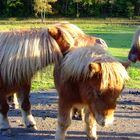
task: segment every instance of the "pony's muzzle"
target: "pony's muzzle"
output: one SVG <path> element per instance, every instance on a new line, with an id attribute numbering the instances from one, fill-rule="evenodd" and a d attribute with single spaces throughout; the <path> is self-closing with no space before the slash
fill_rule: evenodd
<path id="1" fill-rule="evenodd" d="M 112 124 L 113 124 L 114 118 L 114 116 L 112 115 L 108 116 L 96 115 L 95 114 L 96 118 L 96 121 L 99 125 L 103 127 L 107 127 Z"/>
<path id="2" fill-rule="evenodd" d="M 109 119 L 105 119 L 101 120 L 97 122 L 100 126 L 104 127 L 108 127 L 109 125 L 113 124 L 113 120 L 115 119 L 107 120 Z"/>

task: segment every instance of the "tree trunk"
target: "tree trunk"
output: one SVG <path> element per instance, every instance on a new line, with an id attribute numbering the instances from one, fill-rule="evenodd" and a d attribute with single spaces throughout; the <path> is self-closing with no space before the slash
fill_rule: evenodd
<path id="1" fill-rule="evenodd" d="M 45 20 L 45 15 L 46 17 L 45 13 L 46 15 L 45 11 L 44 9 L 43 16 L 44 22 Z"/>
<path id="2" fill-rule="evenodd" d="M 66 16 L 68 12 L 68 0 L 66 0 L 65 11 Z"/>
<path id="3" fill-rule="evenodd" d="M 43 19 L 43 11 L 41 11 L 41 22 L 43 23 L 44 22 Z"/>
<path id="4" fill-rule="evenodd" d="M 76 17 L 79 18 L 79 12 L 78 1 L 77 3 L 77 10 Z"/>

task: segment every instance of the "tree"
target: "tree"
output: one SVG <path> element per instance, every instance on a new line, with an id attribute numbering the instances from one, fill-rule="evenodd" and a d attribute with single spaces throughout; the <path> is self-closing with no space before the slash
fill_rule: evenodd
<path id="1" fill-rule="evenodd" d="M 78 4 L 83 0 L 73 0 L 77 5 L 76 10 L 77 8 L 76 13 L 76 17 L 78 18 L 80 14 L 79 11 Z"/>
<path id="2" fill-rule="evenodd" d="M 22 0 L 7 0 L 7 6 L 6 4 L 8 15 L 11 16 L 22 16 L 24 4 L 23 4 Z"/>
<path id="3" fill-rule="evenodd" d="M 44 21 L 46 13 L 53 13 L 51 4 L 49 3 L 53 3 L 57 1 L 58 0 L 35 0 L 34 3 L 34 9 L 36 13 L 36 15 L 40 14 L 41 16 L 42 23 Z"/>
<path id="4" fill-rule="evenodd" d="M 27 17 L 28 16 L 34 16 L 34 10 L 33 6 L 34 0 L 22 0 L 24 4 L 24 9 L 23 16 Z"/>

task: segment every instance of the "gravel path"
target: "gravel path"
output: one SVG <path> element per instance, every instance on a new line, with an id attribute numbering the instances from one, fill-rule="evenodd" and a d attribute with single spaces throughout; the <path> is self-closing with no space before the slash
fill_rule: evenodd
<path id="1" fill-rule="evenodd" d="M 3 136 L 0 135 L 0 140 L 54 140 L 57 116 L 57 107 L 58 97 L 56 91 L 57 90 L 48 90 L 50 91 L 37 92 L 31 93 L 31 97 L 32 109 L 33 114 L 37 123 L 38 131 L 34 132 L 28 132 L 24 127 L 21 120 L 21 114 L 19 110 L 10 110 L 9 113 L 9 117 L 10 123 L 13 128 L 12 127 L 13 136 L 9 137 Z M 119 99 L 116 112 L 115 115 L 115 120 L 113 125 L 107 128 L 102 128 L 98 126 L 98 132 L 99 139 L 97 140 L 140 140 L 140 91 L 139 91 L 132 89 L 125 89 L 123 93 Z M 84 130 L 84 123 L 81 121 L 73 120 L 68 132 L 66 139 L 67 140 L 85 140 L 86 136 Z"/>

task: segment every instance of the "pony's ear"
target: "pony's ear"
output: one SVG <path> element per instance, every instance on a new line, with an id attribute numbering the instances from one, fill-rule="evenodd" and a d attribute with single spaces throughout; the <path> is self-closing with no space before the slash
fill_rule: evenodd
<path id="1" fill-rule="evenodd" d="M 96 73 L 100 73 L 101 69 L 101 65 L 98 63 L 90 63 L 89 66 L 90 77 L 91 77 Z"/>
<path id="2" fill-rule="evenodd" d="M 60 33 L 59 29 L 58 29 L 55 27 L 49 27 L 48 29 L 48 33 L 55 39 L 57 39 L 59 37 Z"/>

